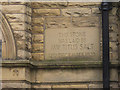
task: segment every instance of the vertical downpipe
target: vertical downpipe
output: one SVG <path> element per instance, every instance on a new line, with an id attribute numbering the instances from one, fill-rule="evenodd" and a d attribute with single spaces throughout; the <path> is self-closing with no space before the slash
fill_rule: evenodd
<path id="1" fill-rule="evenodd" d="M 102 2 L 101 4 L 101 8 L 100 9 L 102 12 L 102 43 L 103 49 L 102 47 L 103 51 L 102 55 L 103 59 L 103 86 L 104 90 L 107 90 L 105 89 L 110 90 L 110 65 L 109 58 L 110 60 L 109 51 L 109 10 L 113 9 L 112 8 L 112 3 L 110 2 Z"/>

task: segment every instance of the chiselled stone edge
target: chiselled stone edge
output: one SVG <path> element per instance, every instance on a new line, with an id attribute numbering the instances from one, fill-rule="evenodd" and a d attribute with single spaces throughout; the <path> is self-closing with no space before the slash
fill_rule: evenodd
<path id="1" fill-rule="evenodd" d="M 64 61 L 66 60 L 62 61 L 63 60 L 59 61 L 53 60 L 40 61 L 26 60 L 2 60 L 0 66 L 1 68 L 1 66 L 4 67 L 24 67 L 37 68 L 41 68 L 42 69 L 47 68 L 51 69 L 49 68 L 89 68 L 87 67 L 95 68 L 98 67 L 96 68 L 101 68 L 102 66 L 102 61 L 77 61 L 79 60 L 73 61 Z M 110 62 L 110 67 L 120 67 L 120 63 L 117 61 L 114 61 Z"/>

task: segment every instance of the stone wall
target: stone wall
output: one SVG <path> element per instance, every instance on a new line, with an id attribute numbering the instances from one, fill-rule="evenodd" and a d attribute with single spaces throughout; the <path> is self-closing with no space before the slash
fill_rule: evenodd
<path id="1" fill-rule="evenodd" d="M 9 22 L 13 31 L 17 47 L 17 59 L 31 59 L 31 58 L 35 60 L 44 60 L 44 34 L 46 29 L 67 28 L 80 27 L 78 28 L 85 27 L 95 27 L 95 28 L 100 30 L 100 34 L 101 32 L 101 12 L 99 11 L 100 3 L 82 3 L 62 2 L 56 2 L 51 3 L 43 2 L 44 3 L 40 2 L 36 3 L 34 1 L 31 5 L 26 3 L 3 3 L 2 7 L 2 11 L 5 15 Z M 118 60 L 118 35 L 118 22 L 117 11 L 117 7 L 114 5 L 113 9 L 110 12 L 110 54 L 111 60 Z M 31 55 L 31 51 L 32 53 L 32 58 Z M 32 46 L 31 48 L 31 44 L 32 42 Z M 32 13 L 32 18 L 31 16 Z M 32 19 L 32 24 L 31 22 Z"/>
<path id="2" fill-rule="evenodd" d="M 44 60 L 44 34 L 46 29 L 53 29 L 62 28 L 60 29 L 69 28 L 74 28 L 79 27 L 77 28 L 86 27 L 95 27 L 95 28 L 100 30 L 100 39 L 101 37 L 101 27 L 102 29 L 101 22 L 101 13 L 98 7 L 100 7 L 100 3 L 78 3 L 70 2 L 58 3 L 60 2 L 54 3 L 50 3 L 44 2 L 46 3 L 32 3 L 33 12 L 32 23 L 33 26 L 32 31 L 32 46 L 33 48 L 32 53 L 33 51 L 32 56 L 34 60 Z M 110 56 L 111 60 L 118 60 L 118 22 L 117 11 L 117 7 L 114 5 L 113 9 L 110 12 Z M 100 40 L 101 43 L 100 44 L 102 45 L 102 41 Z M 102 51 L 102 46 L 100 50 Z"/>
<path id="3" fill-rule="evenodd" d="M 8 21 L 13 31 L 14 37 L 16 43 L 17 53 L 17 59 L 31 59 L 31 17 L 32 11 L 30 5 L 29 5 L 26 3 L 4 3 L 2 6 L 2 13 L 4 14 Z"/>
<path id="4" fill-rule="evenodd" d="M 102 88 L 102 30 L 101 13 L 99 9 L 101 3 L 92 3 L 58 2 L 3 2 L 5 3 L 1 3 L 2 7 L 2 12 L 10 26 L 13 33 L 16 48 L 17 56 L 15 60 L 11 59 L 12 60 L 3 60 L 6 58 L 3 58 L 2 65 L 2 78 L 3 88 L 47 88 L 51 89 L 58 88 Z M 99 51 L 97 58 L 97 60 L 94 60 L 89 58 L 86 60 L 46 60 L 45 57 L 45 42 L 46 32 L 50 30 L 63 30 L 67 29 L 67 30 L 71 29 L 73 30 L 77 28 L 78 29 L 83 29 L 87 28 L 88 31 L 92 31 L 93 28 L 99 31 L 100 32 L 92 37 L 99 38 L 99 42 L 97 42 L 98 47 Z M 113 8 L 110 12 L 110 59 L 111 63 L 110 74 L 111 88 L 118 88 L 118 84 L 120 76 L 119 73 L 119 67 L 118 69 L 119 63 L 119 26 L 119 12 L 118 3 L 113 3 Z M 2 48 L 4 50 L 5 50 L 3 46 Z"/>

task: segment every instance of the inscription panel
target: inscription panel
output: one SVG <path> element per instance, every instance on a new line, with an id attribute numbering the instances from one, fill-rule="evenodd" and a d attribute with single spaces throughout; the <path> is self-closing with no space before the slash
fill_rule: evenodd
<path id="1" fill-rule="evenodd" d="M 98 60 L 100 56 L 100 50 L 99 50 L 100 48 L 99 41 L 100 43 L 99 38 L 99 30 L 96 28 L 88 27 L 90 28 L 74 28 L 58 29 L 46 29 L 45 34 L 45 59 L 48 60 L 55 60 L 59 59 L 57 60 L 63 59 L 61 60 L 65 59 L 66 60 L 71 59 L 75 60 L 79 59 Z"/>

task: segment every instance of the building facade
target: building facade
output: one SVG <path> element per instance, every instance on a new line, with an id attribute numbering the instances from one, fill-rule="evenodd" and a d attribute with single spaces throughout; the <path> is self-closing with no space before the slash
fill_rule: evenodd
<path id="1" fill-rule="evenodd" d="M 88 89 L 95 88 L 102 88 L 103 81 L 102 72 L 102 19 L 101 12 L 99 9 L 101 2 L 91 2 L 87 3 L 79 2 L 70 2 L 65 1 L 61 2 L 1 2 L 1 9 L 0 14 L 1 18 L 1 27 L 0 27 L 2 35 L 1 34 L 2 44 L 2 63 L 1 67 L 2 71 L 2 87 L 5 88 L 46 88 L 50 89 L 61 88 L 84 88 Z M 119 88 L 120 84 L 119 55 L 119 47 L 120 39 L 119 35 L 120 31 L 119 32 L 120 26 L 120 12 L 119 3 L 113 3 L 113 7 L 109 14 L 109 20 L 110 24 L 109 28 L 110 42 L 110 88 Z"/>

